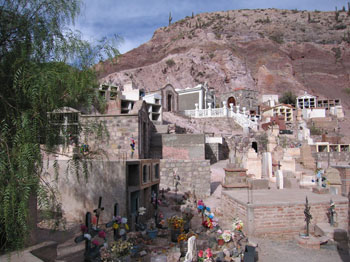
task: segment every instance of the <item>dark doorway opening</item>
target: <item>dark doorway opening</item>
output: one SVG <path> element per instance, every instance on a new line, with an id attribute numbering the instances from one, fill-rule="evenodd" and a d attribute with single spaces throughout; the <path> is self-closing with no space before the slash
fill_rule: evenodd
<path id="1" fill-rule="evenodd" d="M 168 94 L 167 99 L 167 111 L 170 112 L 172 111 L 172 95 L 170 94 Z"/>
<path id="2" fill-rule="evenodd" d="M 236 102 L 234 97 L 229 97 L 227 101 L 227 104 L 229 107 L 232 102 L 233 106 L 236 106 Z"/>
<path id="3" fill-rule="evenodd" d="M 254 152 L 258 153 L 258 147 L 257 142 L 252 142 L 252 148 L 256 151 Z"/>

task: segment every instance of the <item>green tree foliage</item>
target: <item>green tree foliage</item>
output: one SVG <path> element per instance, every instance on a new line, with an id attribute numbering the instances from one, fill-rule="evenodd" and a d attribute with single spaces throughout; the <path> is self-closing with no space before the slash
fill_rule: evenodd
<path id="1" fill-rule="evenodd" d="M 46 113 L 63 106 L 69 106 L 77 108 L 94 103 L 95 99 L 94 89 L 97 85 L 95 73 L 91 68 L 94 63 L 105 55 L 111 54 L 116 55 L 118 51 L 113 47 L 109 47 L 107 38 L 102 40 L 93 46 L 81 39 L 79 34 L 70 31 L 66 28 L 78 14 L 81 3 L 79 0 L 0 0 L 0 250 L 9 250 L 21 248 L 24 244 L 30 230 L 28 223 L 28 200 L 31 195 L 46 196 L 45 189 L 41 184 L 42 148 L 41 144 L 46 143 L 48 148 L 56 142 L 57 132 L 49 127 Z M 43 201 L 38 204 L 47 203 Z"/>
<path id="2" fill-rule="evenodd" d="M 296 96 L 292 91 L 288 91 L 284 93 L 283 94 L 279 99 L 280 104 L 281 103 L 288 104 L 295 106 L 297 96 L 296 98 Z"/>

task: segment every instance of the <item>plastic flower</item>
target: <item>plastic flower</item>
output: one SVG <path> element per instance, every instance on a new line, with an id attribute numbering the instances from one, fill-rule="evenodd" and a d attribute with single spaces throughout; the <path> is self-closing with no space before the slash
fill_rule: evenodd
<path id="1" fill-rule="evenodd" d="M 103 231 L 99 231 L 98 234 L 99 237 L 103 239 L 107 238 L 106 237 L 106 233 Z"/>
<path id="2" fill-rule="evenodd" d="M 204 202 L 202 200 L 198 200 L 198 205 L 204 206 Z"/>
<path id="3" fill-rule="evenodd" d="M 210 248 L 207 248 L 206 250 L 206 254 L 208 258 L 211 258 L 213 255 Z"/>
<path id="4" fill-rule="evenodd" d="M 204 206 L 202 205 L 198 205 L 198 209 L 201 210 L 203 210 Z"/>
<path id="5" fill-rule="evenodd" d="M 209 213 L 211 209 L 210 208 L 210 207 L 206 207 L 206 209 Z"/>
<path id="6" fill-rule="evenodd" d="M 99 246 L 99 244 L 98 239 L 97 241 L 96 239 L 92 241 L 92 244 L 96 245 L 94 246 Z"/>
<path id="7" fill-rule="evenodd" d="M 198 257 L 202 258 L 203 256 L 203 250 L 200 250 L 198 253 Z"/>
<path id="8" fill-rule="evenodd" d="M 85 225 L 81 225 L 81 227 L 80 227 L 82 232 L 85 233 L 88 231 L 88 227 Z"/>
<path id="9" fill-rule="evenodd" d="M 113 225 L 113 229 L 117 230 L 119 228 L 119 224 L 118 223 L 114 223 Z"/>
<path id="10" fill-rule="evenodd" d="M 224 231 L 223 235 L 222 233 L 222 238 L 223 238 L 225 242 L 229 242 L 231 239 L 231 232 L 226 230 L 227 231 Z"/>
<path id="11" fill-rule="evenodd" d="M 127 222 L 127 218 L 123 217 L 121 220 L 121 223 L 126 224 Z"/>
<path id="12" fill-rule="evenodd" d="M 119 231 L 120 235 L 124 235 L 126 233 L 125 229 L 120 229 L 120 233 Z"/>
<path id="13" fill-rule="evenodd" d="M 144 207 L 140 207 L 138 211 L 140 216 L 144 215 L 146 212 L 146 208 Z"/>

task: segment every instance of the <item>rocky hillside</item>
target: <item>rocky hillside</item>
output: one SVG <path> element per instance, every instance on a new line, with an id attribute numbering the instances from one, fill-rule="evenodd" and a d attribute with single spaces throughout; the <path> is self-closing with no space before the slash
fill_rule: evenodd
<path id="1" fill-rule="evenodd" d="M 137 48 L 121 56 L 116 64 L 105 62 L 98 65 L 101 81 L 121 85 L 131 79 L 140 87 L 148 91 L 159 89 L 169 82 L 176 88 L 192 87 L 200 83 L 206 82 L 219 93 L 242 87 L 258 90 L 264 93 L 276 92 L 280 94 L 288 90 L 292 90 L 298 95 L 305 90 L 322 98 L 341 98 L 344 105 L 350 108 L 350 15 L 346 11 L 330 12 L 266 9 L 256 10 L 238 10 L 223 12 L 205 13 L 183 19 L 169 26 L 156 30 L 151 40 Z"/>

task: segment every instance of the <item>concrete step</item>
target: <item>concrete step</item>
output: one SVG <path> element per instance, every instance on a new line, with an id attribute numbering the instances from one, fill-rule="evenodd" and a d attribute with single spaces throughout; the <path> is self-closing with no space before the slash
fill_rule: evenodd
<path id="1" fill-rule="evenodd" d="M 77 243 L 74 242 L 75 237 L 57 246 L 57 259 L 61 259 L 70 255 L 81 251 L 85 249 L 85 241 L 81 241 L 83 242 L 77 244 Z M 78 236 L 80 235 L 75 235 Z"/>
<path id="2" fill-rule="evenodd" d="M 348 240 L 347 231 L 344 229 L 336 227 L 331 226 L 329 223 L 317 223 L 315 226 L 315 231 L 314 231 L 316 236 L 324 236 L 337 241 L 346 241 Z"/>

